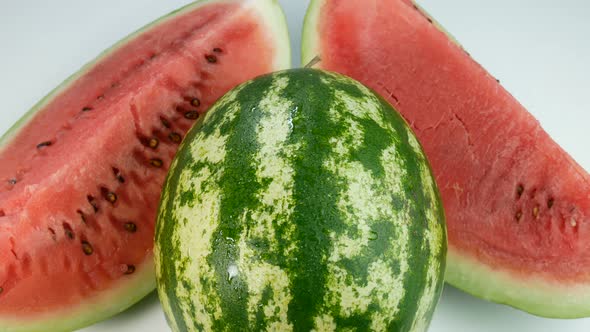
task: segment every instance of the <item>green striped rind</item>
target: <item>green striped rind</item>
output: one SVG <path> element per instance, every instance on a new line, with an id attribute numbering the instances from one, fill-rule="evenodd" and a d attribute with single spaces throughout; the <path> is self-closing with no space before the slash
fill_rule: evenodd
<path id="1" fill-rule="evenodd" d="M 384 101 L 359 83 L 339 75 L 308 69 L 300 69 L 274 73 L 243 84 L 221 99 L 189 133 L 173 164 L 163 192 L 157 225 L 155 254 L 159 294 L 170 325 L 174 331 L 196 330 L 239 331 L 305 331 L 365 330 L 425 331 L 441 292 L 446 255 L 446 235 L 442 206 L 427 162 L 420 146 L 404 120 Z"/>

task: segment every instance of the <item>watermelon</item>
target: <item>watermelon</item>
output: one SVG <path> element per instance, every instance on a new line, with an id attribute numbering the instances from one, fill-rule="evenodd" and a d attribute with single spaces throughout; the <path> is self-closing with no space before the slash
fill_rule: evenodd
<path id="1" fill-rule="evenodd" d="M 168 167 L 185 133 L 213 102 L 236 85 L 256 76 L 290 66 L 290 55 L 286 25 L 279 4 L 273 0 L 225 0 L 196 2 L 172 13 L 128 36 L 71 77 L 36 105 L 0 139 L 0 331 L 65 331 L 84 326 L 122 311 L 154 289 L 153 240 L 157 206 Z"/>
<path id="2" fill-rule="evenodd" d="M 446 254 L 446 233 L 442 206 L 430 167 L 416 138 L 405 122 L 389 104 L 361 84 L 344 76 L 311 69 L 295 69 L 264 76 L 243 84 L 219 100 L 205 117 L 188 134 L 171 166 L 163 191 L 156 229 L 155 257 L 159 295 L 170 326 L 175 331 L 349 331 L 423 331 L 427 329 L 442 288 Z"/>
<path id="3" fill-rule="evenodd" d="M 314 0 L 309 8 L 304 31 L 303 62 L 320 55 L 319 67 L 344 73 L 368 85 L 394 104 L 411 125 L 431 162 L 447 215 L 449 258 L 446 280 L 453 285 L 479 297 L 512 306 L 540 316 L 570 318 L 590 315 L 590 175 L 552 140 L 530 113 L 520 104 L 428 15 L 409 0 L 390 0 L 362 2 L 350 0 Z"/>

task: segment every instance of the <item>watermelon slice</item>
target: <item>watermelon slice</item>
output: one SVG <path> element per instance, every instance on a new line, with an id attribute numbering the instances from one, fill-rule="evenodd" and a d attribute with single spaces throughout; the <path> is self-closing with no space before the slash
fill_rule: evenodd
<path id="1" fill-rule="evenodd" d="M 352 0 L 314 0 L 309 9 L 304 32 L 303 59 L 305 63 L 316 56 L 322 57 L 319 67 L 344 73 L 370 86 L 393 103 L 410 124 L 423 145 L 432 165 L 443 198 L 448 224 L 449 256 L 446 278 L 449 283 L 479 297 L 510 305 L 541 316 L 570 318 L 590 315 L 590 175 L 553 141 L 534 118 L 489 74 L 468 55 L 435 21 L 409 0 L 356 1 Z"/>
<path id="2" fill-rule="evenodd" d="M 35 106 L 0 139 L 0 331 L 71 330 L 105 318 L 123 310 L 153 290 L 155 286 L 152 246 L 156 211 L 162 185 L 169 165 L 183 136 L 197 118 L 219 97 L 238 84 L 261 74 L 285 68 L 291 64 L 286 23 L 278 3 L 273 0 L 223 0 L 194 3 L 147 26 L 118 43 L 65 82 Z"/>

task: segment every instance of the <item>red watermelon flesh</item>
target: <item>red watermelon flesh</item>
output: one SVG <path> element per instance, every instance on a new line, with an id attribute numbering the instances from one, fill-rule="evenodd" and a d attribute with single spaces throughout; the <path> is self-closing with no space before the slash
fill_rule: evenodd
<path id="1" fill-rule="evenodd" d="M 199 116 L 219 97 L 238 84 L 258 75 L 287 67 L 290 61 L 288 39 L 283 14 L 274 0 L 235 0 L 194 3 L 156 22 L 125 39 L 83 69 L 37 105 L 1 139 L 0 150 L 0 330 L 65 330 L 70 330 L 107 317 L 129 306 L 154 288 L 152 248 L 155 217 L 161 189 L 167 170 L 183 136 Z"/>
<path id="2" fill-rule="evenodd" d="M 415 131 L 429 158 L 441 192 L 447 217 L 449 248 L 448 282 L 480 297 L 511 305 L 538 315 L 557 317 L 577 317 L 590 315 L 590 175 L 553 141 L 534 118 L 488 73 L 465 52 L 441 27 L 409 0 L 356 1 L 352 0 L 314 0 L 309 10 L 304 33 L 304 62 L 320 55 L 319 67 L 349 75 L 375 89 L 400 111 Z"/>

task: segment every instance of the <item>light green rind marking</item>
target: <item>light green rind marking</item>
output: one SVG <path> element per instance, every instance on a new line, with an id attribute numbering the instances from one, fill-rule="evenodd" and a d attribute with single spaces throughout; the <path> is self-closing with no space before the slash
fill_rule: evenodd
<path id="1" fill-rule="evenodd" d="M 219 174 L 214 176 L 207 167 L 197 175 L 185 172 L 180 176 L 183 183 L 189 183 L 198 188 L 202 188 L 203 192 L 193 203 L 202 206 L 197 211 L 190 206 L 180 206 L 176 210 L 178 224 L 172 240 L 179 244 L 175 251 L 180 254 L 175 263 L 176 270 L 183 272 L 176 289 L 177 298 L 195 304 L 196 310 L 188 306 L 181 307 L 184 319 L 187 323 L 195 320 L 199 322 L 205 330 L 211 330 L 212 326 L 211 316 L 220 318 L 221 310 L 219 305 L 210 305 L 217 302 L 209 294 L 209 299 L 203 299 L 201 294 L 205 293 L 202 283 L 193 283 L 192 276 L 204 276 L 209 279 L 214 278 L 214 270 L 208 265 L 202 263 L 212 250 L 209 243 L 213 235 L 213 231 L 219 217 L 220 195 L 219 189 L 214 186 L 214 181 L 219 178 Z M 200 234 L 198 242 L 194 240 L 194 233 Z M 183 283 L 185 279 L 192 287 L 185 287 Z M 209 305 L 205 306 L 206 301 Z M 207 311 L 203 308 L 210 309 Z"/>
<path id="2" fill-rule="evenodd" d="M 398 227 L 396 228 L 397 238 L 392 239 L 393 241 L 391 251 L 392 257 L 397 257 L 399 262 L 399 273 L 405 275 L 410 267 L 406 258 L 410 253 L 410 249 L 409 245 L 412 238 L 406 223 L 412 220 L 410 212 L 407 208 L 400 209 L 399 203 L 397 203 L 394 219 Z M 384 178 L 383 183 L 387 183 L 387 189 L 392 193 L 403 193 L 403 185 L 399 180 L 408 176 L 403 166 L 399 164 L 400 157 L 394 144 L 384 150 L 381 159 L 381 164 L 384 170 Z M 404 199 L 401 196 L 398 200 Z"/>
<path id="3" fill-rule="evenodd" d="M 428 226 L 424 234 L 424 241 L 430 250 L 428 259 L 427 282 L 423 295 L 419 301 L 416 317 L 413 326 L 413 331 L 425 331 L 428 329 L 432 315 L 432 311 L 436 303 L 433 304 L 433 299 L 437 300 L 441 290 L 440 280 L 444 274 L 445 269 L 446 239 L 446 231 L 439 221 L 442 217 L 436 212 L 440 210 L 442 215 L 443 208 L 438 203 L 440 200 L 434 179 L 425 157 L 422 152 L 422 148 L 418 141 L 408 127 L 408 140 L 410 144 L 424 160 L 420 165 L 424 196 L 428 197 L 432 205 L 430 209 L 425 209 Z"/>
<path id="4" fill-rule="evenodd" d="M 194 241 L 195 230 L 203 238 L 211 239 L 213 227 L 217 222 L 221 195 L 217 183 L 223 174 L 222 164 L 225 159 L 227 135 L 222 134 L 222 128 L 231 124 L 240 108 L 236 99 L 244 84 L 237 87 L 211 108 L 208 113 L 197 122 L 181 145 L 180 150 L 186 150 L 191 152 L 173 160 L 162 195 L 156 233 L 156 265 L 159 279 L 167 277 L 165 271 L 175 271 L 174 283 L 169 280 L 160 280 L 158 289 L 169 325 L 175 331 L 198 328 L 188 326 L 197 316 L 199 328 L 210 328 L 212 324 L 209 312 L 214 312 L 213 316 L 221 316 L 221 311 L 216 300 L 211 298 L 205 299 L 197 296 L 205 291 L 202 287 L 196 290 L 190 277 L 203 270 L 202 274 L 211 277 L 213 272 L 207 265 L 201 263 L 210 251 L 209 242 Z M 199 310 L 175 305 L 179 298 L 203 305 Z M 194 193 L 193 200 L 172 200 L 171 195 L 180 197 L 184 193 Z M 167 258 L 174 252 L 175 259 L 167 265 Z M 215 128 L 204 124 L 212 121 L 219 124 Z M 173 292 L 174 301 L 170 300 L 169 292 Z M 167 237 L 167 241 L 158 240 L 163 236 Z M 197 204 L 202 210 L 192 209 Z M 190 156 L 198 156 L 198 162 Z M 203 304 L 208 303 L 208 308 Z"/>
<path id="5" fill-rule="evenodd" d="M 311 331 L 314 332 L 336 332 L 338 329 L 337 325 L 333 317 L 328 314 L 325 314 L 314 318 L 314 324 L 315 328 Z"/>
<path id="6" fill-rule="evenodd" d="M 265 183 L 260 183 L 257 173 L 257 163 L 255 157 L 260 150 L 257 131 L 265 115 L 260 109 L 259 91 L 272 91 L 276 89 L 274 77 L 268 75 L 259 78 L 244 86 L 237 98 L 240 102 L 241 109 L 234 124 L 225 130 L 230 132 L 227 145 L 228 154 L 224 163 L 225 173 L 218 184 L 222 189 L 222 200 L 219 223 L 215 231 L 216 235 L 211 242 L 212 252 L 207 258 L 207 263 L 215 267 L 216 279 L 216 286 L 215 293 L 219 295 L 223 312 L 221 317 L 214 322 L 214 330 L 238 330 L 250 324 L 248 310 L 251 291 L 246 279 L 239 272 L 244 270 L 240 263 L 242 252 L 237 244 L 248 236 L 248 230 L 258 222 L 253 219 L 252 212 L 260 206 L 258 192 L 264 188 Z M 272 294 L 271 288 L 266 297 Z"/>
<path id="7" fill-rule="evenodd" d="M 206 300 L 201 295 L 207 293 L 202 284 L 193 282 L 192 276 L 203 276 L 209 280 L 214 280 L 214 271 L 209 265 L 204 263 L 206 258 L 211 252 L 210 242 L 217 224 L 219 217 L 221 191 L 217 184 L 223 173 L 221 165 L 225 159 L 227 135 L 222 135 L 219 126 L 209 136 L 203 131 L 199 132 L 187 148 L 192 156 L 199 156 L 199 165 L 197 173 L 193 169 L 197 164 L 190 165 L 186 168 L 179 169 L 180 175 L 178 192 L 192 192 L 197 193 L 194 200 L 183 204 L 182 200 L 175 200 L 173 204 L 173 215 L 174 225 L 171 236 L 175 245 L 172 249 L 176 256 L 172 267 L 177 271 L 182 271 L 175 292 L 176 298 L 195 304 L 196 309 L 189 307 L 181 307 L 182 316 L 186 322 L 198 321 L 204 330 L 211 330 L 212 326 L 211 316 L 216 317 L 221 317 L 221 308 L 215 299 L 210 294 Z M 224 113 L 225 117 L 221 120 L 221 124 L 232 122 L 235 118 L 235 113 L 239 110 L 239 106 L 231 97 L 224 106 L 228 111 Z M 195 241 L 195 234 L 199 234 L 199 240 Z M 215 110 L 211 110 L 210 114 L 215 114 Z M 184 283 L 193 286 L 187 288 Z M 175 317 L 169 313 L 168 317 Z"/>
<path id="8" fill-rule="evenodd" d="M 341 91 L 335 91 L 336 105 L 330 109 L 330 116 L 336 121 L 343 123 L 347 128 L 341 136 L 332 139 L 334 156 L 326 162 L 326 167 L 346 184 L 337 205 L 346 222 L 353 230 L 333 239 L 334 246 L 329 261 L 330 274 L 326 302 L 340 307 L 340 316 L 349 317 L 355 314 L 371 316 L 370 328 L 374 331 L 386 331 L 391 317 L 397 313 L 399 304 L 404 295 L 403 282 L 408 266 L 407 261 L 402 258 L 408 255 L 408 236 L 405 224 L 411 218 L 406 211 L 396 211 L 392 209 L 392 193 L 401 192 L 402 184 L 400 180 L 405 174 L 401 159 L 396 155 L 394 144 L 384 150 L 380 162 L 390 172 L 385 174 L 385 181 L 376 178 L 371 170 L 366 169 L 360 161 L 350 161 L 351 156 L 366 143 L 364 139 L 364 130 L 356 117 L 375 122 L 393 138 L 396 132 L 385 123 L 380 102 L 369 97 L 365 98 L 353 97 Z M 375 260 L 368 264 L 368 279 L 360 282 L 344 268 L 338 264 L 343 258 L 348 260 L 363 259 L 362 253 L 367 250 L 370 242 L 377 240 L 379 234 L 374 228 L 374 224 L 387 219 L 399 234 L 388 240 L 386 251 L 374 256 Z M 383 261 L 380 257 L 395 258 L 395 262 Z M 394 272 L 391 265 L 397 265 L 399 270 Z M 321 323 L 325 320 L 317 316 L 316 321 Z M 349 110 L 350 114 L 340 111 L 344 109 Z M 382 310 L 372 310 L 376 305 Z"/>
<path id="9" fill-rule="evenodd" d="M 240 277 L 245 279 L 250 291 L 248 316 L 251 322 L 255 322 L 260 311 L 264 312 L 265 327 L 267 331 L 285 331 L 293 329 L 287 318 L 288 305 L 292 298 L 289 289 L 289 273 L 284 268 L 261 259 L 261 255 L 281 254 L 287 256 L 293 248 L 294 242 L 282 253 L 275 235 L 275 227 L 285 226 L 288 232 L 292 232 L 295 226 L 287 224 L 295 203 L 292 196 L 294 172 L 289 162 L 291 146 L 285 144 L 291 131 L 289 113 L 282 111 L 292 108 L 292 101 L 281 97 L 281 92 L 288 84 L 287 77 L 277 76 L 257 108 L 262 115 L 257 127 L 258 152 L 255 156 L 257 181 L 262 189 L 256 194 L 260 203 L 259 207 L 248 212 L 254 221 L 239 241 L 240 255 L 238 266 L 240 270 Z M 263 252 L 255 244 L 261 239 L 265 239 L 268 246 Z M 272 297 L 263 302 L 263 295 L 266 288 L 272 289 Z"/>

